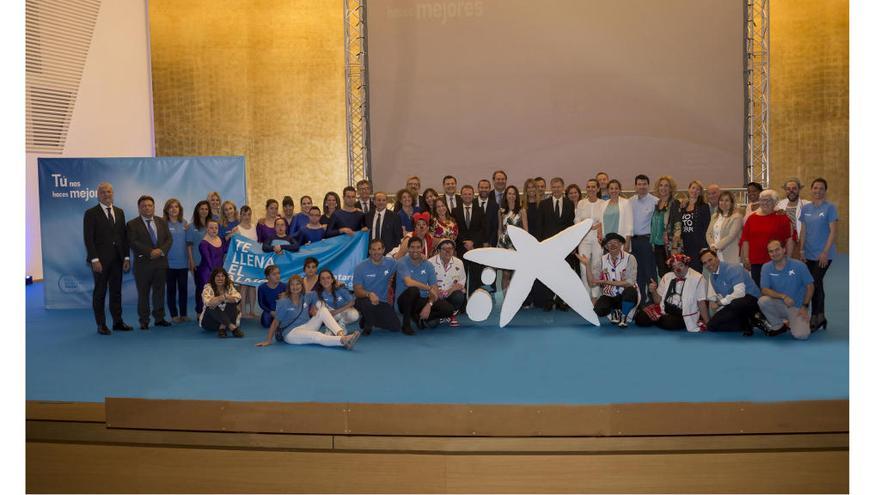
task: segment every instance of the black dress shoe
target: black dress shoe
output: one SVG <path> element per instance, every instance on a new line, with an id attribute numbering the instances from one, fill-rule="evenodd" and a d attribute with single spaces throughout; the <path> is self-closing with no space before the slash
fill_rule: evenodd
<path id="1" fill-rule="evenodd" d="M 545 303 L 543 307 L 543 311 L 546 312 L 552 311 L 553 307 L 553 302 L 551 301 L 552 302 Z"/>
<path id="2" fill-rule="evenodd" d="M 765 335 L 770 337 L 774 337 L 785 333 L 789 331 L 790 329 L 788 325 L 783 324 L 779 329 L 774 330 L 768 329 L 765 331 Z"/>
<path id="3" fill-rule="evenodd" d="M 149 326 L 149 324 L 147 323 L 141 323 L 140 325 L 140 329 L 143 330 L 148 330 Z"/>
<path id="4" fill-rule="evenodd" d="M 557 301 L 556 304 L 557 309 L 558 309 L 565 312 L 566 311 L 568 311 L 569 307 L 565 302 L 561 301 Z"/>
<path id="5" fill-rule="evenodd" d="M 105 325 L 100 325 L 102 326 L 98 327 L 97 332 L 102 335 L 111 335 L 112 331 Z"/>
<path id="6" fill-rule="evenodd" d="M 412 328 L 407 326 L 402 328 L 402 332 L 407 335 L 411 335 L 410 336 L 417 334 L 416 333 Z"/>
<path id="7" fill-rule="evenodd" d="M 155 322 L 155 326 L 168 327 L 172 326 L 173 325 L 169 322 L 163 319 Z"/>
<path id="8" fill-rule="evenodd" d="M 131 331 L 133 328 L 129 325 L 123 322 L 113 323 L 113 330 L 122 331 Z"/>

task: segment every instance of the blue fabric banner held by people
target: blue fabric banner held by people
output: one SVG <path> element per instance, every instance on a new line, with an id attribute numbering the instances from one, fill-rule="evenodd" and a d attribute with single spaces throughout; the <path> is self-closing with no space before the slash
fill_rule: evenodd
<path id="1" fill-rule="evenodd" d="M 303 246 L 298 252 L 264 253 L 261 244 L 237 234 L 230 238 L 230 244 L 224 262 L 224 266 L 234 283 L 252 286 L 257 286 L 266 281 L 264 271 L 266 267 L 273 264 L 279 267 L 283 282 L 293 275 L 303 275 L 304 260 L 308 257 L 315 257 L 318 261 L 319 269 L 329 268 L 338 280 L 351 289 L 355 266 L 367 258 L 368 242 L 368 233 L 363 230 L 352 235 L 340 235 Z"/>

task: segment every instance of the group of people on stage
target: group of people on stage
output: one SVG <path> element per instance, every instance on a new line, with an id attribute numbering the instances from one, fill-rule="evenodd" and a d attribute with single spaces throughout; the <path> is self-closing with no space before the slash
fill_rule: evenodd
<path id="1" fill-rule="evenodd" d="M 300 198 L 298 214 L 292 198 L 265 201 L 265 214 L 258 219 L 249 205 L 239 207 L 214 192 L 196 204 L 189 222 L 184 217 L 182 204 L 175 198 L 166 201 L 159 217 L 152 196 L 138 198 L 138 217 L 126 222 L 123 210 L 113 205 L 112 184 L 98 185 L 99 204 L 85 212 L 84 240 L 95 283 L 93 306 L 99 334 L 110 334 L 103 307 L 108 289 L 114 330 L 131 330 L 121 316 L 121 278 L 132 264 L 137 288 L 139 327 L 172 325 L 165 318 L 166 301 L 173 322 L 187 322 L 187 275 L 192 272 L 196 288 L 195 309 L 200 326 L 219 335 L 242 337 L 241 318 L 258 318 L 269 334 L 260 347 L 277 341 L 295 344 L 311 343 L 352 348 L 359 337 L 378 327 L 413 335 L 416 329 L 445 322 L 454 327 L 470 293 L 481 287 L 481 265 L 460 259 L 467 251 L 481 247 L 513 248 L 507 229 L 516 225 L 543 241 L 581 220 L 592 219 L 592 228 L 567 260 L 589 290 L 597 314 L 624 328 L 630 323 L 673 330 L 740 331 L 750 336 L 756 326 L 771 336 L 789 331 L 800 340 L 825 327 L 823 278 L 835 255 L 837 209 L 825 199 L 829 184 L 819 177 L 810 184 L 811 200 L 801 199 L 802 184 L 795 177 L 784 182 L 785 198 L 755 182 L 748 185 L 747 203 L 740 208 L 732 192 L 693 180 L 681 196 L 669 175 L 652 180 L 641 174 L 634 179 L 635 194 L 625 199 L 621 182 L 600 171 L 581 188 L 558 177 L 546 182 L 541 176 L 525 180 L 522 190 L 508 184 L 506 172 L 498 170 L 488 179 L 459 187 L 455 176 L 444 176 L 439 193 L 430 187 L 422 192 L 420 179 L 412 176 L 394 196 L 393 210 L 386 192 L 374 193 L 367 179 L 345 188 L 341 197 L 328 191 L 319 209 L 308 195 Z M 259 243 L 265 252 L 297 251 L 300 246 L 360 231 L 370 232 L 369 257 L 357 266 L 351 292 L 314 258 L 306 258 L 302 273 L 283 281 L 278 266 L 266 267 L 266 281 L 258 288 L 235 285 L 222 266 L 230 238 L 236 233 Z M 564 301 L 537 281 L 524 306 L 567 311 Z M 511 274 L 502 270 L 500 289 L 506 291 Z M 362 331 L 347 333 L 346 326 L 356 322 Z"/>

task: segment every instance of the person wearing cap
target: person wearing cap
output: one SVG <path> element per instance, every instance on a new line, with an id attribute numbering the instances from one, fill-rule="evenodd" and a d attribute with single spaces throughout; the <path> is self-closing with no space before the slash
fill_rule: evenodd
<path id="1" fill-rule="evenodd" d="M 429 233 L 429 226 L 431 222 L 431 215 L 427 212 L 422 212 L 411 215 L 414 226 L 414 231 L 403 237 L 400 244 L 396 250 L 392 250 L 389 255 L 398 260 L 404 258 L 408 253 L 409 241 L 414 238 L 418 238 L 422 240 L 422 247 L 423 257 L 426 258 L 432 253 L 435 240 Z"/>
<path id="2" fill-rule="evenodd" d="M 455 256 L 455 243 L 448 239 L 442 239 L 437 246 L 437 254 L 428 260 L 434 267 L 439 291 L 438 298 L 435 304 L 435 309 L 443 313 L 449 313 L 448 319 L 451 327 L 458 327 L 457 314 L 463 310 L 467 299 L 465 292 L 467 283 L 466 274 L 463 261 Z"/>
<path id="3" fill-rule="evenodd" d="M 761 294 L 760 290 L 751 277 L 749 272 L 740 264 L 721 261 L 718 256 L 716 251 L 710 248 L 705 248 L 700 253 L 700 261 L 704 267 L 704 276 L 708 279 L 707 295 L 710 311 L 714 311 L 706 326 L 708 331 L 740 331 L 747 336 L 751 336 L 753 326 L 761 326 L 761 319 L 755 317 L 759 313 L 758 298 Z"/>
<path id="4" fill-rule="evenodd" d="M 636 284 L 637 274 L 637 262 L 634 256 L 622 249 L 627 240 L 621 235 L 614 231 L 605 235 L 603 245 L 608 252 L 602 256 L 601 271 L 597 281 L 591 270 L 587 270 L 588 280 L 591 287 L 598 286 L 602 294 L 594 303 L 594 312 L 601 317 L 608 316 L 610 321 L 622 328 L 626 328 L 638 305 L 640 297 Z M 588 256 L 578 253 L 578 258 L 584 266 L 589 267 L 591 262 Z"/>
<path id="5" fill-rule="evenodd" d="M 801 229 L 802 225 L 801 218 L 801 209 L 810 202 L 805 199 L 800 199 L 800 192 L 802 185 L 798 177 L 790 177 L 783 183 L 783 190 L 786 197 L 778 201 L 775 209 L 784 212 L 789 219 L 792 229 L 794 242 L 797 243 L 801 235 Z M 799 251 L 793 251 L 789 253 L 792 258 L 799 256 Z"/>
<path id="6" fill-rule="evenodd" d="M 814 289 L 814 281 L 807 266 L 803 262 L 789 258 L 780 241 L 773 240 L 768 243 L 767 248 L 771 260 L 762 266 L 761 275 L 761 296 L 758 301 L 761 311 L 766 317 L 768 325 L 768 335 L 775 336 L 790 330 L 794 338 L 801 340 L 807 339 L 811 332 L 808 310 Z"/>
<path id="7" fill-rule="evenodd" d="M 680 330 L 685 329 L 689 332 L 699 332 L 705 330 L 705 324 L 709 319 L 708 315 L 706 278 L 690 267 L 690 257 L 684 254 L 673 254 L 665 262 L 672 269 L 660 279 L 659 285 L 651 278 L 648 287 L 648 292 L 654 304 L 659 305 L 660 312 L 652 311 L 647 307 L 636 314 L 635 323 L 642 327 L 655 325 L 665 330 Z"/>

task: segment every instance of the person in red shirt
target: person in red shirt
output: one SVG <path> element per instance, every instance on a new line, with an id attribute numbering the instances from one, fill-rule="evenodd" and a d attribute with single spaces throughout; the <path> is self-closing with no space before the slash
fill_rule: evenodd
<path id="1" fill-rule="evenodd" d="M 793 250 L 795 240 L 793 237 L 791 224 L 785 212 L 774 210 L 778 200 L 778 194 L 774 191 L 769 189 L 761 192 L 759 196 L 759 209 L 749 216 L 744 225 L 740 242 L 741 248 L 741 259 L 744 267 L 751 272 L 753 280 L 760 286 L 761 267 L 770 260 L 766 246 L 772 240 L 776 240 L 783 244 L 788 256 Z"/>

